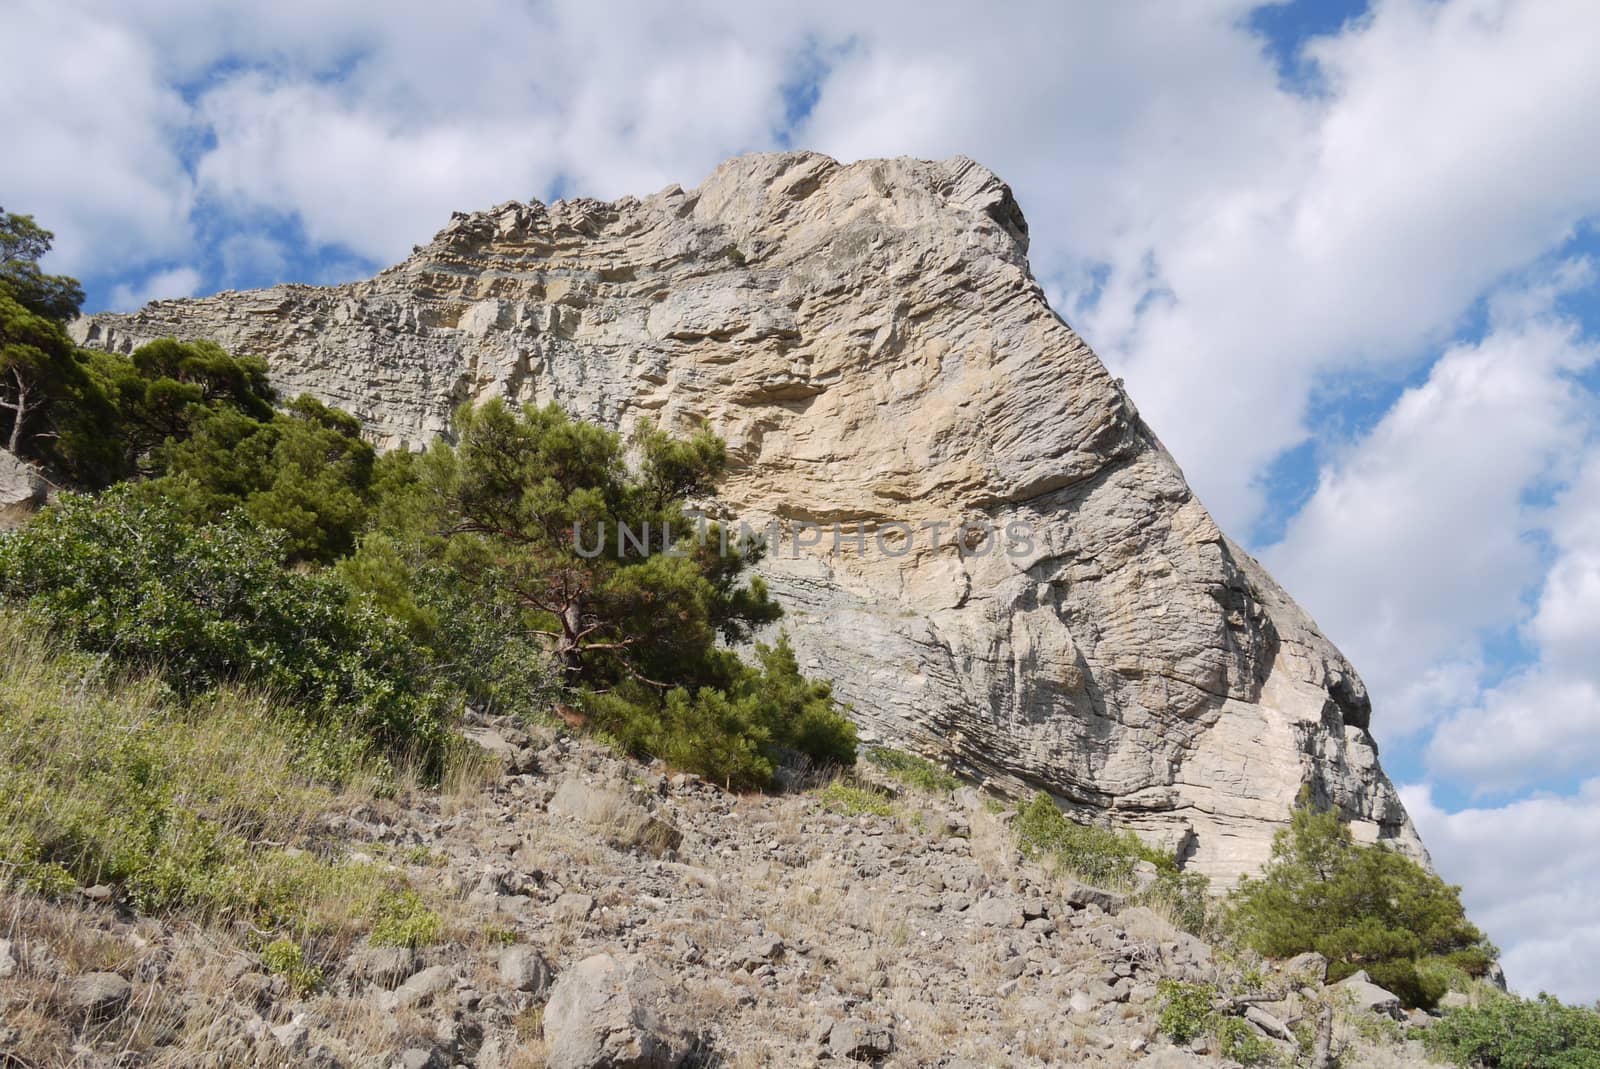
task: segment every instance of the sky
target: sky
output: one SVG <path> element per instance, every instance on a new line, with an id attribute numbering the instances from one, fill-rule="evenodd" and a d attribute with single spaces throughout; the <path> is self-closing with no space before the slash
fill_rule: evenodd
<path id="1" fill-rule="evenodd" d="M 1011 183 L 1030 221 L 1032 267 L 1054 303 L 1114 371 L 1223 527 L 1251 548 L 1354 661 L 1375 698 L 1374 735 L 1437 865 L 1499 947 L 1513 988 L 1589 1002 L 1600 992 L 1600 592 L 1600 6 L 1588 0 L 1185 0 L 1184 4 L 1027 0 L 985 6 L 918 0 L 788 3 L 700 0 L 670 5 L 579 0 L 285 0 L 252 6 L 180 0 L 5 0 L 0 5 L 1 206 L 34 215 L 58 236 L 47 267 L 85 280 L 90 311 L 289 280 L 327 282 L 364 277 L 404 257 L 460 211 L 517 199 L 648 194 L 674 182 L 693 187 L 726 156 L 801 146 L 842 158 L 971 155 Z"/>

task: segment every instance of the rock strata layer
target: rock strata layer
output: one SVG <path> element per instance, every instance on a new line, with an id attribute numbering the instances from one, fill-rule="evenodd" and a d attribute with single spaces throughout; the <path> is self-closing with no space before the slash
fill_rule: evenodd
<path id="1" fill-rule="evenodd" d="M 419 446 L 448 431 L 454 406 L 495 396 L 545 403 L 626 431 L 647 419 L 681 431 L 704 421 L 728 441 L 734 467 L 714 506 L 722 517 L 779 532 L 763 572 L 789 610 L 784 623 L 809 670 L 832 679 L 869 739 L 924 754 L 1006 790 L 1045 788 L 1070 809 L 1111 817 L 1180 849 L 1193 867 L 1224 880 L 1260 864 L 1302 786 L 1344 810 L 1360 833 L 1426 856 L 1376 755 L 1365 688 L 1350 664 L 1270 577 L 1219 530 L 1119 384 L 1049 304 L 1027 266 L 1028 226 L 1007 185 L 970 159 L 840 162 L 812 153 L 741 156 L 722 165 L 695 191 L 674 186 L 646 198 L 508 204 L 455 218 L 431 243 L 369 281 L 329 287 L 294 285 L 153 304 L 132 315 L 97 315 L 74 325 L 80 342 L 122 352 L 157 337 L 205 338 L 267 358 L 282 390 L 309 392 L 360 415 L 382 447 Z M 963 521 L 999 532 L 982 541 Z"/>

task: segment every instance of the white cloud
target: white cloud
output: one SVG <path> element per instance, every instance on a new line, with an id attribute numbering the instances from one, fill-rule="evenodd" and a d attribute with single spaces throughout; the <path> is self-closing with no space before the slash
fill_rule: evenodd
<path id="1" fill-rule="evenodd" d="M 58 237 L 49 263 L 54 270 L 85 275 L 107 270 L 108 265 L 138 264 L 187 252 L 191 239 L 192 184 L 180 162 L 178 147 L 191 119 L 183 99 L 166 84 L 154 43 L 57 0 L 18 0 L 0 6 L 0 40 L 7 42 L 0 69 L 0 107 L 8 149 L 0 155 L 0 190 L 6 210 L 32 214 Z"/>
<path id="2" fill-rule="evenodd" d="M 1584 1003 L 1600 999 L 1600 974 L 1592 965 L 1600 956 L 1600 916 L 1594 909 L 1593 889 L 1600 885 L 1600 852 L 1592 848 L 1600 838 L 1600 779 L 1590 779 L 1574 795 L 1529 798 L 1496 808 L 1475 808 L 1449 814 L 1436 805 L 1428 786 L 1401 786 L 1400 793 L 1444 877 L 1463 886 L 1463 900 L 1472 919 L 1506 951 L 1502 959 L 1512 989 L 1529 996 L 1543 990 L 1559 993 L 1565 1000 Z"/>
<path id="3" fill-rule="evenodd" d="M 1532 316 L 1498 324 L 1478 343 L 1453 346 L 1439 359 L 1422 385 L 1406 391 L 1366 437 L 1326 464 L 1314 495 L 1288 525 L 1283 540 L 1263 553 L 1263 559 L 1361 669 L 1374 695 L 1377 731 L 1388 738 L 1420 730 L 1441 714 L 1476 700 L 1483 666 L 1482 633 L 1513 624 L 1525 615 L 1524 595 L 1538 584 L 1548 566 L 1531 534 L 1549 518 L 1524 502 L 1526 491 L 1543 480 L 1567 476 L 1595 428 L 1597 398 L 1571 374 L 1600 360 L 1600 351 L 1571 324 L 1539 312 L 1542 305 L 1509 296 L 1496 306 Z M 1509 776 L 1515 773 L 1503 747 L 1500 765 Z M 1554 625 L 1532 636 L 1542 648 Z M 1563 266 L 1556 276 L 1582 279 Z"/>
<path id="4" fill-rule="evenodd" d="M 112 290 L 111 305 L 114 310 L 129 311 L 136 309 L 151 301 L 163 299 L 190 296 L 197 292 L 201 283 L 201 275 L 195 268 L 186 266 L 169 269 L 152 274 L 136 285 L 130 284 L 119 284 Z"/>
<path id="5" fill-rule="evenodd" d="M 1547 777 L 1592 769 L 1600 764 L 1600 596 L 1600 448 L 1590 448 L 1582 470 L 1553 506 L 1550 535 L 1555 557 L 1545 577 L 1535 614 L 1525 627 L 1526 637 L 1537 646 L 1538 660 L 1449 717 L 1436 729 L 1428 750 L 1430 767 L 1486 790 L 1513 788 L 1543 781 Z"/>

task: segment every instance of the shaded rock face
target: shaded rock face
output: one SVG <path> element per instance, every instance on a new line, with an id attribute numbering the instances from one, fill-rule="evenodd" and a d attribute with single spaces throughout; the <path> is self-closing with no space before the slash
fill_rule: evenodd
<path id="1" fill-rule="evenodd" d="M 153 304 L 136 314 L 93 316 L 74 325 L 80 342 L 122 352 L 157 337 L 213 338 L 233 350 L 267 357 L 284 392 L 308 391 L 363 418 L 381 447 L 418 447 L 448 430 L 455 405 L 495 397 L 561 404 L 576 415 L 627 431 L 647 419 L 684 431 L 704 420 L 728 441 L 734 464 L 713 512 L 759 529 L 775 519 L 781 536 L 761 570 L 788 609 L 785 623 L 808 670 L 832 679 L 869 739 L 920 752 L 1007 790 L 1045 788 L 1074 811 L 1105 813 L 1179 849 L 1197 869 L 1225 879 L 1260 864 L 1302 786 L 1347 812 L 1360 834 L 1425 855 L 1375 754 L 1365 688 L 1349 664 L 1261 568 L 1220 532 L 1122 389 L 1079 336 L 1051 310 L 1026 261 L 1027 225 L 1007 186 L 972 160 L 838 162 L 817 154 L 788 152 L 731 159 L 692 192 L 674 186 L 645 199 L 516 204 L 456 217 L 431 243 L 370 281 L 332 287 L 292 286 Z M 965 520 L 1018 534 L 970 547 L 951 533 Z"/>

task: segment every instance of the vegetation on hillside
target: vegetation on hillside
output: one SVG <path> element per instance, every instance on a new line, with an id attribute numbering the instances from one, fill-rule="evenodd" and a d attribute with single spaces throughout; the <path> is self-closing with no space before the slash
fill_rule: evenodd
<path id="1" fill-rule="evenodd" d="M 1411 1006 L 1432 1007 L 1447 990 L 1451 972 L 1471 978 L 1483 975 L 1498 953 L 1467 919 L 1456 888 L 1394 850 L 1356 843 L 1337 812 L 1302 804 L 1293 813 L 1291 825 L 1276 835 L 1270 861 L 1259 876 L 1243 880 L 1231 896 L 1231 923 L 1243 943 L 1267 957 L 1282 958 L 1313 950 L 1328 958 L 1330 980 L 1339 980 L 1361 970 Z"/>
<path id="2" fill-rule="evenodd" d="M 853 761 L 856 736 L 825 684 L 805 679 L 786 640 L 756 648 L 753 665 L 730 649 L 782 614 L 759 579 L 746 577 L 762 547 L 694 538 L 685 505 L 711 492 L 727 466 L 724 444 L 706 431 L 681 439 L 647 426 L 629 442 L 551 407 L 518 411 L 498 401 L 457 413 L 456 441 L 378 459 L 354 418 L 304 395 L 279 409 L 261 360 L 231 355 L 210 342 L 155 341 L 126 356 L 76 349 L 63 330 L 84 296 L 74 280 L 38 269 L 52 237 L 28 217 L 0 213 L 0 440 L 82 492 L 114 487 L 96 499 L 68 494 L 27 529 L 0 541 L 0 594 L 58 637 L 125 667 L 161 672 L 187 700 L 221 685 L 244 683 L 273 692 L 304 722 L 358 730 L 382 751 L 443 768 L 452 710 L 469 701 L 488 711 L 535 717 L 561 701 L 579 706 L 593 726 L 627 748 L 734 786 L 764 786 L 787 753 L 820 763 Z"/>
<path id="3" fill-rule="evenodd" d="M 376 475 L 375 532 L 343 569 L 348 580 L 418 628 L 423 641 L 453 643 L 439 623 L 450 616 L 443 587 L 468 592 L 469 603 L 495 605 L 514 619 L 523 643 L 538 643 L 591 723 L 630 750 L 733 786 L 765 786 L 786 749 L 820 763 L 853 761 L 856 736 L 825 684 L 804 679 L 787 641 L 757 646 L 754 666 L 729 648 L 781 614 L 759 578 L 746 578 L 746 569 L 760 559 L 760 545 L 724 544 L 713 526 L 701 540 L 685 512 L 689 499 L 708 493 L 727 465 L 723 443 L 706 432 L 679 440 L 647 427 L 628 445 L 617 434 L 571 419 L 556 406 L 517 411 L 498 401 L 458 411 L 456 443 L 436 442 L 425 454 L 387 456 Z"/>
<path id="4" fill-rule="evenodd" d="M 1490 997 L 1477 1006 L 1453 1009 L 1424 1034 L 1424 1042 L 1431 1055 L 1461 1066 L 1488 1069 L 1600 1069 L 1600 1005 L 1590 1008 L 1566 1005 L 1552 996 L 1545 994 L 1530 1000 L 1512 996 Z"/>
<path id="5" fill-rule="evenodd" d="M 30 622 L 0 612 L 0 883 L 53 895 L 92 885 L 112 886 L 142 912 L 179 911 L 213 921 L 239 922 L 329 953 L 341 953 L 359 935 L 379 929 L 438 932 L 435 916 L 397 872 L 372 864 L 324 860 L 298 847 L 310 845 L 315 823 L 344 796 L 368 797 L 391 782 L 392 770 L 366 760 L 366 742 L 358 733 L 308 727 L 290 710 L 238 688 L 224 687 L 187 703 L 157 677 L 120 675 L 105 659 L 56 651 Z"/>
<path id="6" fill-rule="evenodd" d="M 1197 874 L 1182 872 L 1173 854 L 1150 846 L 1131 831 L 1080 824 L 1063 813 L 1049 796 L 1041 792 L 1019 807 L 1015 828 L 1019 848 L 1025 856 L 1039 860 L 1069 875 L 1112 889 L 1137 890 L 1140 900 L 1169 912 L 1176 923 L 1190 931 L 1204 931 L 1209 924 L 1209 881 Z M 1140 886 L 1135 876 L 1141 861 L 1154 868 L 1154 876 Z"/>

